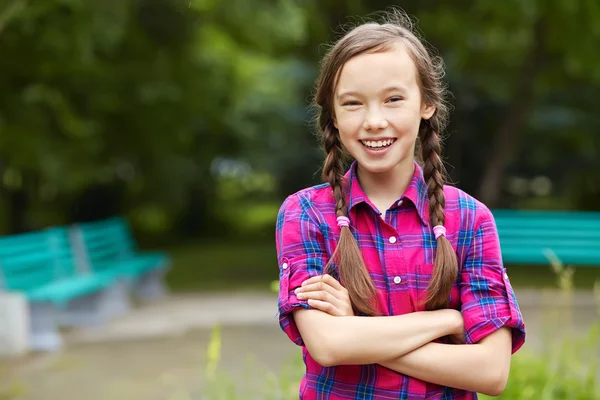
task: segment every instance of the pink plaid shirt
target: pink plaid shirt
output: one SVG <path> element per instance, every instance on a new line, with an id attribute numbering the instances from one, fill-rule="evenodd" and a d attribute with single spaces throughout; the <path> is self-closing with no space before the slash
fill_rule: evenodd
<path id="1" fill-rule="evenodd" d="M 336 224 L 335 203 L 332 192 L 326 183 L 297 192 L 288 197 L 282 205 L 277 220 L 276 243 L 280 275 L 279 310 L 281 327 L 294 343 L 302 347 L 306 370 L 300 386 L 300 399 L 340 400 L 345 399 L 477 399 L 477 394 L 425 382 L 396 372 L 376 364 L 347 366 L 324 367 L 315 362 L 306 349 L 291 313 L 296 309 L 309 307 L 305 301 L 298 300 L 293 291 L 305 280 L 322 273 L 337 243 L 340 229 Z M 420 166 L 416 163 L 414 176 L 404 195 L 389 209 L 384 220 L 362 190 L 355 175 L 355 162 L 346 175 L 349 185 L 349 216 L 352 228 L 377 291 L 381 315 L 396 315 L 425 310 L 422 304 L 432 272 L 436 242 L 428 222 L 429 214 L 426 186 Z M 446 185 L 444 189 L 447 237 L 454 247 L 459 263 L 459 277 L 451 292 L 450 307 L 461 310 L 464 318 L 467 343 L 475 343 L 503 326 L 513 327 L 513 353 L 523 345 L 525 338 L 525 329 L 522 316 L 502 261 L 496 226 L 491 212 L 481 203 L 457 188 Z"/>

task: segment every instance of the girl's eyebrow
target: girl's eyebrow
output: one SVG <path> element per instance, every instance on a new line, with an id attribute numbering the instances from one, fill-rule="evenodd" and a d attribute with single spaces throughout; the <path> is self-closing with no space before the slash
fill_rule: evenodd
<path id="1" fill-rule="evenodd" d="M 390 86 L 382 91 L 383 93 L 396 92 L 406 93 L 407 91 L 405 87 L 399 86 Z"/>
<path id="2" fill-rule="evenodd" d="M 406 90 L 407 91 L 405 87 L 399 86 L 393 85 L 395 86 L 390 86 L 382 90 L 381 93 L 397 92 L 406 93 Z M 342 98 L 346 96 L 359 96 L 359 92 L 350 90 L 346 91 L 341 92 L 336 96 L 338 101 Z"/>
<path id="3" fill-rule="evenodd" d="M 343 91 L 337 95 L 337 99 L 338 101 L 342 98 L 348 96 L 358 96 L 358 92 L 354 91 Z"/>

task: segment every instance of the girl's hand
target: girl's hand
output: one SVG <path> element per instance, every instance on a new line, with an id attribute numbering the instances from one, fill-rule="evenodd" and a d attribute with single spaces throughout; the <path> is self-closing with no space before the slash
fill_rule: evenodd
<path id="1" fill-rule="evenodd" d="M 350 300 L 347 289 L 342 286 L 336 279 L 326 273 L 325 275 L 313 277 L 303 282 L 301 287 L 295 290 L 296 296 L 301 300 L 308 300 L 308 304 L 314 308 L 334 316 L 354 316 L 354 312 Z"/>

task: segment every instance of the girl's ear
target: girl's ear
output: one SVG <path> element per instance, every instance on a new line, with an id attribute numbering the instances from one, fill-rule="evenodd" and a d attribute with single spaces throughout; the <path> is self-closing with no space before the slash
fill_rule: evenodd
<path id="1" fill-rule="evenodd" d="M 435 106 L 431 105 L 423 104 L 422 108 L 421 109 L 421 118 L 427 120 L 431 118 L 435 112 L 436 108 Z"/>

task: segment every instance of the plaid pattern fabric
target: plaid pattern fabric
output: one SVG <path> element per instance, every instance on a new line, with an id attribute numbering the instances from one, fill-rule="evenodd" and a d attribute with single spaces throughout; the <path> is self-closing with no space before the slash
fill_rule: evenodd
<path id="1" fill-rule="evenodd" d="M 331 189 L 326 183 L 297 192 L 288 197 L 282 205 L 277 219 L 276 242 L 280 282 L 279 301 L 280 326 L 293 342 L 302 347 L 307 371 L 300 385 L 300 399 L 340 400 L 345 399 L 477 399 L 476 393 L 439 386 L 400 374 L 376 364 L 352 366 L 322 367 L 312 359 L 305 346 L 293 319 L 292 310 L 309 307 L 306 302 L 298 300 L 293 291 L 305 280 L 322 273 L 336 245 L 340 229 L 336 224 L 335 203 Z M 383 315 L 396 315 L 425 310 L 424 301 L 434 262 L 436 242 L 428 222 L 429 214 L 426 187 L 421 167 L 416 163 L 413 179 L 404 194 L 387 212 L 384 220 L 362 190 L 356 176 L 356 162 L 345 175 L 351 226 L 378 294 L 379 310 Z M 459 277 L 451 292 L 450 307 L 460 310 L 464 316 L 467 343 L 475 343 L 503 326 L 513 327 L 513 353 L 525 343 L 525 329 L 522 316 L 501 258 L 501 253 L 494 219 L 487 207 L 457 188 L 446 185 L 444 189 L 447 237 L 454 247 L 459 263 Z"/>

